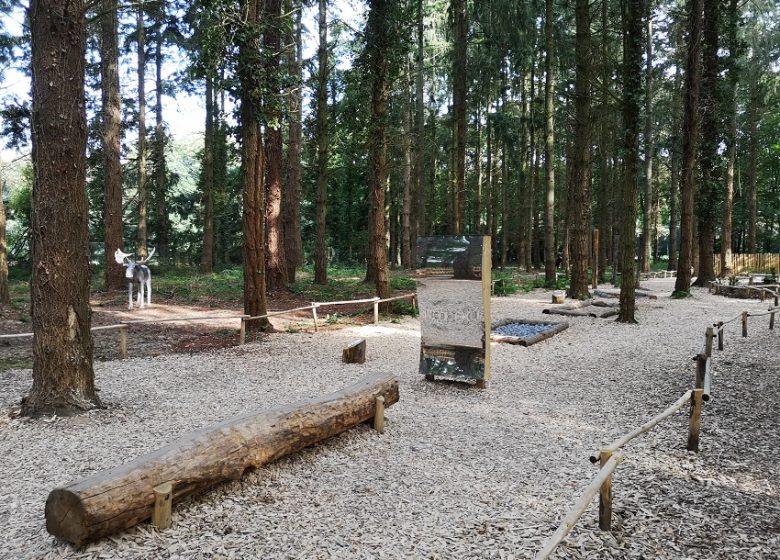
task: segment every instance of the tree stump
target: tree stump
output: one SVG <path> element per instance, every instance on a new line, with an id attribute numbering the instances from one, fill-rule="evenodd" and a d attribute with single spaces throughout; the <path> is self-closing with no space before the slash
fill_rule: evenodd
<path id="1" fill-rule="evenodd" d="M 366 340 L 361 338 L 351 341 L 347 346 L 343 348 L 342 361 L 345 363 L 365 363 L 366 345 Z"/>
<path id="2" fill-rule="evenodd" d="M 563 291 L 553 291 L 552 294 L 552 303 L 555 304 L 563 304 L 565 301 L 565 292 Z"/>

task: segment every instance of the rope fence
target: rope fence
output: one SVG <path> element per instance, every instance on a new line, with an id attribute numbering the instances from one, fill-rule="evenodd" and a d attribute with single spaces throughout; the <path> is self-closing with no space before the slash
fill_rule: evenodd
<path id="1" fill-rule="evenodd" d="M 314 322 L 315 333 L 319 329 L 317 309 L 321 307 L 358 304 L 365 303 L 373 303 L 374 324 L 379 324 L 379 304 L 411 298 L 413 307 L 417 308 L 416 293 L 410 293 L 386 298 L 373 297 L 365 299 L 324 302 L 312 302 L 308 305 L 285 310 L 274 311 L 258 316 L 242 315 L 220 316 L 203 316 L 205 315 L 161 319 L 143 319 L 122 321 L 118 324 L 92 327 L 91 332 L 119 330 L 118 341 L 120 359 L 128 358 L 127 345 L 127 335 L 129 326 L 157 323 L 194 321 L 199 320 L 227 320 L 240 319 L 239 338 L 239 344 L 243 345 L 246 341 L 246 325 L 250 321 L 302 311 L 311 310 Z M 0 339 L 33 338 L 33 333 L 0 334 Z"/>
<path id="2" fill-rule="evenodd" d="M 693 358 L 695 365 L 695 375 L 694 388 L 686 392 L 674 403 L 662 412 L 631 432 L 619 438 L 589 457 L 591 463 L 599 463 L 599 471 L 579 499 L 564 517 L 555 533 L 549 537 L 537 555 L 535 560 L 546 560 L 563 540 L 583 514 L 597 493 L 599 494 L 599 528 L 604 531 L 611 531 L 612 503 L 612 474 L 624 456 L 614 453 L 642 434 L 646 433 L 690 403 L 690 409 L 686 450 L 699 452 L 702 411 L 703 403 L 711 399 L 713 370 L 712 359 L 714 341 L 717 336 L 719 352 L 724 349 L 724 325 L 740 320 L 742 325 L 742 337 L 747 337 L 748 318 L 770 316 L 769 329 L 773 331 L 775 314 L 780 312 L 780 308 L 775 301 L 775 306 L 763 312 L 751 312 L 745 311 L 727 321 L 719 321 L 706 329 L 704 339 L 704 349 Z"/>

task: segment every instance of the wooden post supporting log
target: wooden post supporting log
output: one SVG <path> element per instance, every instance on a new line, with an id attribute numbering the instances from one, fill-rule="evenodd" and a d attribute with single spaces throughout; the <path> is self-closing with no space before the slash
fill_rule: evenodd
<path id="1" fill-rule="evenodd" d="M 703 388 L 705 372 L 706 372 L 706 366 L 707 358 L 704 353 L 699 353 L 694 359 L 696 363 L 695 388 L 699 389 Z"/>
<path id="2" fill-rule="evenodd" d="M 399 400 L 399 385 L 396 378 L 388 374 L 373 374 L 342 390 L 314 399 L 238 416 L 188 434 L 159 450 L 128 463 L 55 489 L 49 495 L 45 506 L 46 528 L 52 534 L 77 546 L 131 527 L 152 516 L 155 502 L 155 488 L 167 482 L 171 483 L 174 500 L 205 490 L 218 482 L 239 479 L 247 468 L 257 468 L 338 434 L 374 417 L 377 397 L 384 397 L 384 406 L 390 406 Z"/>
<path id="3" fill-rule="evenodd" d="M 314 302 L 312 302 L 311 306 L 314 324 L 314 329 L 316 333 L 318 330 L 318 323 L 317 308 L 317 304 Z"/>
<path id="4" fill-rule="evenodd" d="M 244 345 L 246 340 L 246 319 L 242 317 L 241 320 L 239 336 L 239 345 Z"/>
<path id="5" fill-rule="evenodd" d="M 383 396 L 378 396 L 375 400 L 374 427 L 375 430 L 381 434 L 384 433 L 385 415 L 384 417 L 385 404 L 385 400 Z"/>
<path id="6" fill-rule="evenodd" d="M 724 336 L 723 327 L 724 325 L 722 321 L 719 321 L 716 326 L 717 326 L 718 330 L 718 350 L 720 351 L 724 350 Z"/>
<path id="7" fill-rule="evenodd" d="M 612 507 L 612 474 L 610 473 L 604 480 L 600 487 L 599 502 L 599 528 L 603 531 L 607 531 L 611 530 Z M 599 459 L 600 468 L 604 468 L 607 463 L 612 456 L 612 451 L 608 449 L 601 449 Z"/>
<path id="8" fill-rule="evenodd" d="M 366 347 L 366 340 L 362 338 L 351 341 L 347 346 L 343 348 L 342 357 L 342 361 L 345 363 L 365 363 Z"/>
<path id="9" fill-rule="evenodd" d="M 128 325 L 121 325 L 119 329 L 119 355 L 120 359 L 127 359 L 128 355 L 127 343 L 127 339 Z"/>
<path id="10" fill-rule="evenodd" d="M 691 408 L 689 422 L 689 434 L 686 449 L 692 451 L 699 452 L 699 445 L 701 418 L 702 402 L 703 389 L 697 388 L 691 393 Z"/>
<path id="11" fill-rule="evenodd" d="M 775 317 L 775 311 L 771 311 L 770 314 L 769 329 L 772 330 L 774 329 Z"/>
<path id="12" fill-rule="evenodd" d="M 173 488 L 170 482 L 166 482 L 153 489 L 155 498 L 154 509 L 152 515 L 151 523 L 159 529 L 166 529 L 170 527 L 172 523 L 171 519 Z"/>
<path id="13" fill-rule="evenodd" d="M 747 331 L 748 325 L 747 326 L 748 321 L 748 317 L 749 315 L 747 311 L 743 311 L 741 315 L 742 327 L 742 337 L 747 337 L 748 335 L 748 329 Z"/>
<path id="14" fill-rule="evenodd" d="M 378 298 L 377 300 L 373 302 L 373 306 L 374 324 L 377 325 L 379 324 L 379 303 Z"/>

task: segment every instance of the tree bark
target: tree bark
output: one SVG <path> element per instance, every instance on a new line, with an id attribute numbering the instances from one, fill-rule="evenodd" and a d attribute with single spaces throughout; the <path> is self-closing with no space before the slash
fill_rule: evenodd
<path id="1" fill-rule="evenodd" d="M 0 170 L 0 307 L 10 303 L 10 296 L 8 282 L 8 266 L 6 232 L 6 217 L 4 199 L 4 181 L 2 175 L 2 170 Z"/>
<path id="2" fill-rule="evenodd" d="M 466 138 L 467 52 L 468 25 L 467 20 L 467 0 L 452 0 L 451 6 L 454 24 L 453 35 L 454 47 L 453 70 L 454 152 L 454 188 L 455 192 L 454 225 L 452 233 L 459 235 L 463 233 L 464 223 L 465 193 L 465 164 Z"/>
<path id="3" fill-rule="evenodd" d="M 293 83 L 289 96 L 289 116 L 290 120 L 289 131 L 287 185 L 284 190 L 285 198 L 284 208 L 286 220 L 285 219 L 284 237 L 286 250 L 287 278 L 289 282 L 295 282 L 297 267 L 303 263 L 300 212 L 301 180 L 302 109 L 302 16 L 303 7 L 300 2 L 295 2 L 291 9 L 295 10 L 295 24 L 293 32 L 287 42 L 295 46 L 289 50 L 288 67 Z"/>
<path id="4" fill-rule="evenodd" d="M 206 111 L 203 160 L 203 191 L 202 196 L 203 218 L 203 242 L 200 267 L 202 273 L 212 273 L 214 261 L 214 146 L 215 140 L 214 119 L 215 105 L 213 80 L 210 76 L 206 76 L 205 85 L 205 107 Z"/>
<path id="5" fill-rule="evenodd" d="M 403 115 L 403 135 L 402 139 L 403 153 L 403 188 L 402 201 L 401 234 L 402 241 L 401 248 L 401 261 L 404 269 L 409 270 L 413 269 L 412 250 L 412 230 L 411 223 L 412 201 L 412 166 L 411 127 L 411 82 L 410 69 L 407 64 L 407 72 L 405 77 L 406 87 L 406 93 L 402 107 Z"/>
<path id="6" fill-rule="evenodd" d="M 319 0 L 319 37 L 318 60 L 317 101 L 317 182 L 315 218 L 316 226 L 315 265 L 315 283 L 323 285 L 327 284 L 326 224 L 326 216 L 328 169 L 328 118 L 327 95 L 328 62 L 327 41 L 327 0 Z"/>
<path id="7" fill-rule="evenodd" d="M 555 189 L 554 166 L 554 96 L 555 90 L 553 27 L 553 0 L 545 0 L 545 149 L 545 178 L 546 188 L 545 211 L 545 284 L 549 287 L 555 287 L 557 278 L 556 269 L 555 230 Z"/>
<path id="8" fill-rule="evenodd" d="M 147 219 L 148 191 L 146 181 L 146 101 L 145 86 L 146 46 L 144 12 L 144 0 L 140 0 L 136 10 L 137 42 L 138 111 L 137 181 L 137 208 L 138 222 L 136 240 L 136 254 L 138 258 L 145 258 L 148 253 Z"/>
<path id="9" fill-rule="evenodd" d="M 417 16 L 416 27 L 416 56 L 415 97 L 416 106 L 415 123 L 416 138 L 415 145 L 415 169 L 416 201 L 413 226 L 412 258 L 413 266 L 416 258 L 416 236 L 427 234 L 426 221 L 427 217 L 425 183 L 425 150 L 426 146 L 425 129 L 424 76 L 424 17 L 423 0 L 417 0 L 416 7 Z"/>
<path id="10" fill-rule="evenodd" d="M 732 274 L 732 243 L 733 221 L 734 181 L 736 158 L 737 130 L 737 108 L 736 103 L 739 78 L 739 45 L 737 35 L 740 9 L 737 0 L 729 0 L 728 5 L 726 28 L 726 46 L 729 52 L 726 64 L 727 68 L 727 85 L 724 91 L 726 95 L 726 100 L 724 107 L 727 113 L 725 117 L 727 124 L 725 141 L 726 145 L 726 160 L 727 164 L 725 182 L 725 194 L 724 198 L 721 241 L 721 265 L 720 274 L 723 278 Z"/>
<path id="11" fill-rule="evenodd" d="M 258 23 L 259 0 L 242 0 L 241 10 L 245 18 L 242 22 L 243 32 L 240 37 L 238 68 L 240 83 L 240 108 L 242 143 L 243 220 L 244 313 L 251 316 L 259 316 L 267 313 L 265 270 L 265 224 L 264 153 L 260 134 L 258 109 L 261 105 L 259 75 L 262 69 Z M 272 328 L 267 318 L 247 322 L 247 332 L 267 331 Z"/>
<path id="12" fill-rule="evenodd" d="M 101 6 L 100 31 L 102 108 L 103 119 L 102 143 L 104 155 L 104 240 L 105 266 L 105 285 L 107 290 L 121 290 L 125 288 L 124 267 L 113 259 L 116 249 L 124 249 L 122 198 L 123 190 L 120 141 L 121 137 L 121 104 L 118 53 L 118 31 L 117 0 L 104 0 Z"/>
<path id="13" fill-rule="evenodd" d="M 133 526 L 150 517 L 154 509 L 154 488 L 164 483 L 172 484 L 174 501 L 199 493 L 220 482 L 240 479 L 247 469 L 255 469 L 341 433 L 375 417 L 377 398 L 384 397 L 384 407 L 390 406 L 399 401 L 399 385 L 397 379 L 387 374 L 374 374 L 340 391 L 312 399 L 233 417 L 218 424 L 185 434 L 179 439 L 151 453 L 124 464 L 53 490 L 48 497 L 45 510 L 47 531 L 78 546 Z"/>
<path id="14" fill-rule="evenodd" d="M 387 157 L 386 114 L 390 90 L 388 60 L 388 52 L 392 45 L 388 26 L 394 25 L 390 20 L 391 0 L 370 0 L 366 34 L 366 46 L 369 74 L 371 78 L 371 113 L 369 125 L 369 190 L 370 214 L 369 235 L 376 293 L 379 298 L 388 298 L 390 293 L 388 273 L 385 216 L 386 209 L 385 194 L 387 179 Z"/>
<path id="15" fill-rule="evenodd" d="M 675 72 L 674 89 L 672 103 L 672 132 L 670 140 L 671 146 L 670 161 L 669 206 L 669 259 L 667 270 L 676 272 L 678 257 L 678 225 L 679 221 L 678 210 L 678 201 L 680 178 L 680 135 L 678 131 L 682 121 L 682 117 L 680 109 L 681 103 L 681 95 L 680 91 L 681 77 L 680 65 L 678 64 Z"/>
<path id="16" fill-rule="evenodd" d="M 647 30 L 646 43 L 645 111 L 644 136 L 644 153 L 645 183 L 643 227 L 643 244 L 641 264 L 643 272 L 650 272 L 651 266 L 651 230 L 653 203 L 653 151 L 654 153 L 652 100 L 653 94 L 653 35 L 652 12 L 652 1 L 646 1 L 646 26 Z"/>
<path id="17" fill-rule="evenodd" d="M 747 184 L 747 229 L 746 252 L 752 254 L 757 253 L 757 205 L 758 153 L 759 147 L 758 138 L 759 107 L 761 98 L 759 81 L 756 67 L 758 63 L 757 58 L 754 54 L 751 60 L 750 88 L 747 112 L 748 155 Z"/>
<path id="18" fill-rule="evenodd" d="M 621 278 L 619 322 L 636 323 L 635 312 L 636 284 L 635 239 L 639 167 L 639 116 L 642 88 L 641 84 L 643 39 L 643 0 L 629 0 L 623 9 L 623 34 L 624 62 L 623 79 L 624 83 L 623 116 L 625 132 L 624 141 L 624 180 L 622 202 L 620 239 Z"/>
<path id="19" fill-rule="evenodd" d="M 95 390 L 92 361 L 93 345 L 89 299 L 89 269 L 88 214 L 86 192 L 86 146 L 87 132 L 84 79 L 85 73 L 85 5 L 83 0 L 54 4 L 44 0 L 32 0 L 30 8 L 32 67 L 32 158 L 34 169 L 32 208 L 32 262 L 31 295 L 34 364 L 32 389 L 22 403 L 22 413 L 26 415 L 65 415 L 98 407 L 100 403 Z"/>
<path id="20" fill-rule="evenodd" d="M 697 216 L 698 222 L 699 258 L 695 285 L 705 287 L 715 278 L 714 261 L 715 224 L 717 219 L 718 189 L 717 175 L 719 162 L 721 157 L 718 153 L 720 141 L 719 131 L 721 127 L 719 105 L 720 101 L 718 93 L 719 83 L 719 71 L 718 46 L 720 0 L 704 0 L 701 106 L 702 124 L 701 150 L 699 156 L 699 165 L 701 176 Z"/>
<path id="21" fill-rule="evenodd" d="M 575 9 L 576 29 L 575 57 L 576 61 L 575 91 L 574 98 L 575 119 L 572 192 L 570 198 L 572 205 L 569 215 L 571 219 L 571 231 L 572 271 L 568 293 L 569 297 L 577 299 L 589 298 L 588 266 L 590 250 L 590 236 L 591 214 L 590 210 L 591 190 L 591 105 L 590 84 L 591 64 L 589 0 L 577 0 Z"/>
<path id="22" fill-rule="evenodd" d="M 675 287 L 676 292 L 690 292 L 694 236 L 693 230 L 694 195 L 696 188 L 696 157 L 699 138 L 700 123 L 699 108 L 700 80 L 701 71 L 700 62 L 702 23 L 702 0 L 688 0 L 688 46 L 685 77 L 682 140 L 681 213 L 681 226 L 680 231 L 681 243 Z"/>
<path id="23" fill-rule="evenodd" d="M 282 206 L 282 196 L 283 144 L 281 121 L 280 53 L 281 49 L 281 0 L 265 0 L 265 10 L 264 15 L 267 20 L 264 31 L 264 42 L 266 62 L 265 80 L 268 94 L 264 100 L 266 116 L 268 120 L 266 153 L 266 196 L 267 264 L 266 273 L 267 289 L 274 290 L 286 288 L 288 282 L 283 233 Z"/>
<path id="24" fill-rule="evenodd" d="M 156 33 L 155 54 L 156 76 L 156 87 L 155 92 L 156 96 L 155 113 L 156 120 L 155 133 L 155 218 L 157 234 L 156 239 L 156 252 L 163 260 L 167 260 L 169 256 L 169 225 L 166 201 L 166 164 L 165 155 L 166 141 L 163 117 L 162 92 L 163 92 L 162 71 L 163 58 L 162 53 L 163 32 L 162 15 L 163 6 L 159 10 Z"/>

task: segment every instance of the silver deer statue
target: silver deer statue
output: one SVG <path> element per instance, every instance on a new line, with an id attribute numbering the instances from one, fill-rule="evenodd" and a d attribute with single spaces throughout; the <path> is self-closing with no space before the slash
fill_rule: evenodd
<path id="1" fill-rule="evenodd" d="M 146 287 L 147 305 L 151 305 L 151 272 L 147 264 L 155 253 L 156 248 L 144 259 L 135 263 L 129 257 L 133 254 L 128 254 L 121 251 L 121 249 L 117 249 L 114 255 L 116 262 L 126 267 L 125 276 L 128 282 L 129 309 L 133 310 L 133 284 L 137 282 L 138 286 L 137 303 L 140 308 L 144 308 L 144 292 Z"/>

